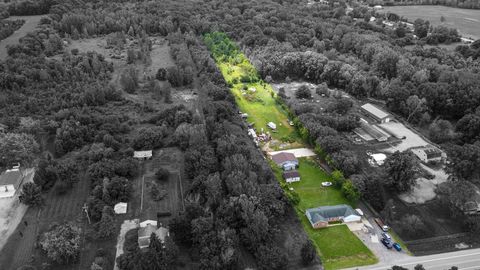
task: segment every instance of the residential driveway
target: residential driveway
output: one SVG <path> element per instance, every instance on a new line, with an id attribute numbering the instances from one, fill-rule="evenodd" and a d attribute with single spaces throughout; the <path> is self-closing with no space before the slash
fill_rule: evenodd
<path id="1" fill-rule="evenodd" d="M 389 250 L 380 242 L 381 236 L 381 230 L 376 228 L 378 227 L 374 224 L 372 224 L 369 220 L 364 218 L 362 221 L 362 225 L 360 230 L 352 231 L 376 256 L 379 260 L 379 263 L 393 263 L 397 261 L 412 257 L 403 251 L 399 252 L 393 249 Z"/>
<path id="2" fill-rule="evenodd" d="M 297 158 L 314 156 L 316 155 L 311 149 L 307 148 L 296 148 L 298 149 L 293 149 L 285 150 L 270 152 L 267 154 L 271 155 L 269 156 L 284 152 L 291 153 L 293 153 Z"/>
<path id="3" fill-rule="evenodd" d="M 374 220 L 375 216 L 364 204 L 360 202 L 358 206 L 364 213 L 364 217 L 362 218 L 362 222 L 360 226 L 356 225 L 355 227 L 351 229 L 354 234 L 375 254 L 379 261 L 379 264 L 388 264 L 395 265 L 395 262 L 406 260 L 412 258 L 412 257 L 404 251 L 399 252 L 394 249 L 388 250 L 381 242 L 381 235 L 382 231 L 377 225 Z"/>

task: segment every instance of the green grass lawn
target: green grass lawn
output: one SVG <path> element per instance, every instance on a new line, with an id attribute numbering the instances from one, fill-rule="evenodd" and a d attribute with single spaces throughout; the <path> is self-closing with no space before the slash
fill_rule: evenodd
<path id="1" fill-rule="evenodd" d="M 342 194 L 340 190 L 334 187 L 322 187 L 320 182 L 331 181 L 330 176 L 324 171 L 310 158 L 300 158 L 298 170 L 301 176 L 301 180 L 284 186 L 286 192 L 291 187 L 299 194 L 300 202 L 295 208 L 305 230 L 315 244 L 318 252 L 321 256 L 325 269 L 330 270 L 365 265 L 373 264 L 377 262 L 376 258 L 370 250 L 365 246 L 361 240 L 350 231 L 346 225 L 341 225 L 318 229 L 313 229 L 305 215 L 305 209 L 328 205 L 348 204 L 355 208 L 355 204 L 347 200 Z M 284 182 L 281 175 L 282 172 L 280 168 L 271 163 L 275 174 L 280 181 Z"/>
<path id="2" fill-rule="evenodd" d="M 305 209 L 327 205 L 348 204 L 355 206 L 344 197 L 338 188 L 331 187 L 325 188 L 321 186 L 321 182 L 330 180 L 330 176 L 317 165 L 313 159 L 301 158 L 299 162 L 299 172 L 301 176 L 301 181 L 287 185 L 283 182 L 281 169 L 269 160 L 271 166 L 278 180 L 286 192 L 290 194 L 289 188 L 293 187 L 300 198 L 300 202 L 295 208 L 304 228 L 314 243 L 322 259 L 323 264 L 326 270 L 373 264 L 378 260 L 367 247 L 345 225 L 341 225 L 315 230 L 311 226 L 305 215 Z M 274 100 L 272 87 L 261 80 L 257 82 L 244 84 L 239 81 L 242 76 L 256 74 L 254 68 L 245 56 L 239 52 L 231 50 L 230 44 L 223 39 L 224 44 L 210 44 L 210 50 L 217 52 L 226 51 L 235 56 L 236 61 L 221 61 L 225 58 L 222 54 L 216 57 L 217 64 L 225 79 L 231 86 L 231 90 L 235 97 L 237 105 L 242 112 L 248 114 L 247 120 L 254 123 L 258 133 L 262 129 L 267 130 L 267 122 L 274 122 L 277 126 L 277 132 L 271 134 L 273 138 L 282 141 L 288 140 L 293 142 L 289 147 L 305 147 L 296 130 L 288 122 L 288 113 Z M 248 91 L 253 87 L 256 91 Z"/>
<path id="3" fill-rule="evenodd" d="M 240 110 L 248 115 L 247 121 L 255 123 L 255 127 L 259 133 L 263 127 L 264 131 L 269 131 L 274 139 L 281 141 L 285 141 L 289 140 L 295 142 L 293 146 L 300 146 L 301 141 L 294 127 L 290 126 L 286 111 L 276 102 L 274 97 L 272 96 L 273 90 L 270 85 L 262 81 L 254 83 L 232 83 L 233 87 L 231 89 Z M 232 82 L 235 78 L 239 78 L 246 73 L 245 69 L 233 65 L 229 63 L 219 63 L 218 65 L 223 75 L 227 82 Z M 271 132 L 267 125 L 268 122 L 272 122 L 276 124 L 277 127 L 276 132 Z M 253 87 L 256 91 L 254 92 L 248 91 Z M 242 63 L 242 66 L 246 66 L 246 63 Z M 244 86 L 248 89 L 244 90 Z"/>
<path id="4" fill-rule="evenodd" d="M 313 208 L 328 205 L 349 204 L 355 207 L 355 205 L 348 201 L 338 189 L 333 187 L 322 187 L 321 183 L 325 181 L 331 181 L 331 177 L 316 164 L 314 160 L 307 158 L 300 158 L 298 171 L 301 176 L 301 181 L 290 184 L 289 186 L 293 187 L 296 192 L 300 195 L 301 201 L 297 207 L 304 211 L 309 208 Z"/>
<path id="5" fill-rule="evenodd" d="M 301 220 L 305 229 L 317 247 L 317 251 L 321 254 L 322 261 L 324 268 L 328 270 L 333 269 L 339 269 L 373 264 L 379 261 L 377 259 L 373 254 L 356 235 L 353 234 L 346 225 L 339 225 L 321 229 L 313 229 L 304 214 L 302 215 Z"/>

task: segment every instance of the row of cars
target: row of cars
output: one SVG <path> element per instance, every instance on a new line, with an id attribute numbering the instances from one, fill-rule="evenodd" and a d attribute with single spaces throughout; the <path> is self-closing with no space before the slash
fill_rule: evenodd
<path id="1" fill-rule="evenodd" d="M 383 245 L 385 245 L 386 248 L 391 249 L 393 248 L 398 251 L 402 251 L 401 245 L 393 241 L 392 237 L 388 234 L 389 228 L 390 227 L 386 225 L 378 218 L 376 218 L 374 219 L 377 224 L 382 230 L 383 231 L 381 235 L 382 237 L 381 241 Z"/>
<path id="2" fill-rule="evenodd" d="M 393 240 L 389 234 L 385 232 L 382 233 L 382 237 L 381 241 L 383 245 L 384 244 L 386 248 L 391 249 L 393 248 L 398 251 L 402 251 L 401 245 L 393 241 Z"/>

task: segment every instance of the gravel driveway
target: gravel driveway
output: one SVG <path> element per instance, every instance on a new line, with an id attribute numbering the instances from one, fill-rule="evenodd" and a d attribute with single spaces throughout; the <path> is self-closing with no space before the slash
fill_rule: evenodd
<path id="1" fill-rule="evenodd" d="M 316 155 L 311 149 L 307 148 L 296 148 L 298 149 L 293 149 L 285 150 L 270 152 L 268 153 L 270 156 L 273 155 L 283 152 L 289 153 L 293 153 L 294 154 L 296 158 L 307 157 L 314 156 Z"/>

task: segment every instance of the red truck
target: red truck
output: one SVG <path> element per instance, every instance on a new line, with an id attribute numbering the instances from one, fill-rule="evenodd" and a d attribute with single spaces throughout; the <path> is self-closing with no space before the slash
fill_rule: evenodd
<path id="1" fill-rule="evenodd" d="M 385 225 L 380 218 L 374 218 L 374 219 L 377 224 L 382 230 L 382 231 L 387 232 L 389 231 L 389 226 Z"/>

